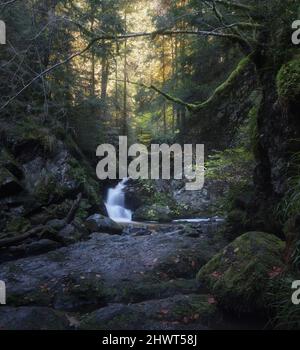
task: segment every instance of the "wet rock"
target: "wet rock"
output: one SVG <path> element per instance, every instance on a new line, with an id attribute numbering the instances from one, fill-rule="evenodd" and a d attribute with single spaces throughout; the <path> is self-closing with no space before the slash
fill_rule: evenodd
<path id="1" fill-rule="evenodd" d="M 124 229 L 123 234 L 129 234 L 135 236 L 143 236 L 152 234 L 153 231 L 149 229 L 148 229 L 147 225 L 141 226 L 130 225 L 126 225 Z"/>
<path id="2" fill-rule="evenodd" d="M 96 232 L 102 232 L 114 234 L 118 234 L 122 233 L 123 229 L 123 226 L 115 222 L 111 219 L 100 214 L 94 214 L 87 219 L 85 223 L 86 227 L 91 233 Z"/>
<path id="3" fill-rule="evenodd" d="M 215 255 L 220 247 L 213 240 L 213 235 L 197 238 L 186 237 L 175 230 L 174 232 L 157 232 L 150 235 L 133 237 L 129 235 L 92 234 L 89 240 L 76 243 L 50 252 L 43 255 L 25 258 L 3 263 L 0 272 L 0 279 L 6 282 L 9 292 L 7 297 L 9 305 L 19 306 L 28 305 L 54 306 L 66 310 L 74 310 L 91 307 L 96 308 L 112 302 L 135 302 L 169 295 L 176 291 L 194 292 L 195 285 L 185 289 L 184 284 L 172 284 L 171 280 L 188 279 L 193 279 L 201 267 Z"/>
<path id="4" fill-rule="evenodd" d="M 80 329 L 105 330 L 118 330 L 169 329 L 180 329 L 184 328 L 193 329 L 205 329 L 213 324 L 220 323 L 220 315 L 215 305 L 209 302 L 211 297 L 204 295 L 178 295 L 166 299 L 154 300 L 136 304 L 126 305 L 116 304 L 98 310 L 84 317 L 80 324 Z"/>
<path id="5" fill-rule="evenodd" d="M 82 238 L 84 234 L 82 231 L 77 230 L 77 229 L 74 225 L 68 224 L 61 230 L 56 234 L 56 239 L 66 244 L 70 244 L 74 243 Z"/>
<path id="6" fill-rule="evenodd" d="M 185 186 L 185 180 L 173 180 L 171 183 L 171 187 L 174 199 L 177 202 L 186 207 L 184 215 L 188 217 L 192 215 L 203 216 L 210 216 L 213 212 L 218 200 L 224 195 L 227 189 L 227 185 L 224 181 L 216 180 L 206 179 L 204 187 L 202 189 L 193 191 L 186 191 Z"/>
<path id="7" fill-rule="evenodd" d="M 142 221 L 151 221 L 164 222 L 168 222 L 172 221 L 172 214 L 170 208 L 167 206 L 160 206 L 162 205 L 152 204 L 154 205 L 149 205 L 143 206 L 136 210 L 133 214 L 133 220 Z"/>
<path id="8" fill-rule="evenodd" d="M 64 330 L 70 328 L 70 323 L 66 315 L 58 311 L 49 308 L 43 307 L 23 307 L 15 308 L 11 307 L 1 306 L 0 311 L 0 329 L 3 330 Z"/>
<path id="9" fill-rule="evenodd" d="M 207 264 L 201 268 L 197 276 L 198 281 L 209 289 L 211 293 L 215 296 L 222 307 L 230 311 L 238 313 L 249 313 L 262 312 L 268 309 L 269 305 L 267 297 L 272 287 L 272 281 L 284 271 L 284 265 L 282 258 L 284 247 L 284 243 L 274 235 L 260 232 L 251 232 L 243 235 L 238 238 L 219 253 L 211 260 Z"/>
<path id="10" fill-rule="evenodd" d="M 1 125 L 0 156 L 0 233 L 4 230 L 11 217 L 18 216 L 28 217 L 33 226 L 43 224 L 53 219 L 60 219 L 65 218 L 73 204 L 78 193 L 82 193 L 82 200 L 76 216 L 84 219 L 94 212 L 105 212 L 103 202 L 101 198 L 101 191 L 92 167 L 73 141 L 71 137 L 62 139 L 61 134 L 58 130 L 39 124 L 39 120 L 34 120 L 30 116 L 12 124 L 4 122 Z M 64 227 L 55 227 L 58 232 Z"/>
<path id="11" fill-rule="evenodd" d="M 59 248 L 61 245 L 59 243 L 52 240 L 46 239 L 41 239 L 41 240 L 27 244 L 26 246 L 25 244 L 24 250 L 26 255 L 40 254 Z"/>

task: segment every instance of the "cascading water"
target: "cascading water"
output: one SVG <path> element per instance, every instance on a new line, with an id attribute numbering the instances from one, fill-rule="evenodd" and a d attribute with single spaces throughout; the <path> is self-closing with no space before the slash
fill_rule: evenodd
<path id="1" fill-rule="evenodd" d="M 128 222 L 132 221 L 132 214 L 131 210 L 125 208 L 125 196 L 124 191 L 123 191 L 126 186 L 127 178 L 124 178 L 122 181 L 117 184 L 117 186 L 108 190 L 106 202 L 105 204 L 109 217 L 113 220 L 117 222 Z"/>

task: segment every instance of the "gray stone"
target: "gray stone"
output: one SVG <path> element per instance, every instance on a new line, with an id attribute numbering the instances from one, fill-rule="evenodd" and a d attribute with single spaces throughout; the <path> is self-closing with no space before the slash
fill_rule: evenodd
<path id="1" fill-rule="evenodd" d="M 61 312 L 45 307 L 20 307 L 16 308 L 12 307 L 0 306 L 0 329 L 3 330 L 62 330 L 70 328 L 70 323 L 66 315 Z"/>
<path id="2" fill-rule="evenodd" d="M 88 229 L 90 233 L 97 232 L 103 232 L 113 234 L 121 234 L 123 230 L 123 226 L 122 226 L 111 219 L 100 214 L 95 214 L 87 218 L 87 219 L 85 223 L 87 229 Z"/>
<path id="3" fill-rule="evenodd" d="M 150 235 L 134 237 L 129 235 L 92 234 L 89 240 L 76 243 L 47 253 L 42 255 L 29 257 L 7 262 L 1 264 L 0 280 L 6 281 L 8 293 L 8 303 L 15 306 L 32 305 L 50 306 L 65 310 L 76 310 L 89 307 L 98 308 L 112 302 L 135 302 L 152 299 L 174 290 L 172 285 L 162 287 L 161 282 L 182 279 L 193 279 L 200 268 L 224 246 L 216 244 L 214 235 L 210 234 L 201 238 L 186 237 L 177 231 L 171 232 L 158 232 Z"/>

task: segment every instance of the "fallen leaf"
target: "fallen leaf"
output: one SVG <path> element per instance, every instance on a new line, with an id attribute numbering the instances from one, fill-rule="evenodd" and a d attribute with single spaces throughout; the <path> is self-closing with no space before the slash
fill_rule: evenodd
<path id="1" fill-rule="evenodd" d="M 217 303 L 216 299 L 212 296 L 210 296 L 207 301 L 208 301 L 208 303 L 212 305 Z"/>
<path id="2" fill-rule="evenodd" d="M 273 267 L 272 272 L 271 270 L 268 274 L 270 279 L 274 278 L 282 274 L 284 270 L 283 268 L 279 267 Z"/>
<path id="3" fill-rule="evenodd" d="M 166 315 L 169 313 L 169 310 L 165 309 L 161 309 L 160 312 L 161 314 Z"/>
<path id="4" fill-rule="evenodd" d="M 210 275 L 215 278 L 220 278 L 222 275 L 223 274 L 217 271 L 214 272 Z"/>
<path id="5" fill-rule="evenodd" d="M 189 323 L 189 321 L 188 317 L 184 317 L 183 320 L 184 323 L 187 324 Z"/>

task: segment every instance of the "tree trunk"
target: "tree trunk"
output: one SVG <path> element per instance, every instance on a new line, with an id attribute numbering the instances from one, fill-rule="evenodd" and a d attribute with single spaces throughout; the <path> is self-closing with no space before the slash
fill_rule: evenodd
<path id="1" fill-rule="evenodd" d="M 127 81 L 128 77 L 127 72 L 127 41 L 125 38 L 124 45 L 124 83 L 123 90 L 124 88 L 123 95 L 123 113 L 122 128 L 122 132 L 125 137 L 128 133 L 127 122 L 127 113 L 128 115 L 127 106 Z M 125 8 L 125 32 L 127 32 L 127 13 Z"/>
<path id="2" fill-rule="evenodd" d="M 162 42 L 162 72 L 163 82 L 163 86 L 165 86 L 166 80 L 166 62 L 165 55 L 166 57 L 165 50 L 165 40 L 163 37 Z M 166 102 L 164 98 L 163 105 L 163 109 L 162 107 L 163 113 L 163 125 L 164 135 L 166 135 L 167 131 L 167 124 L 166 107 Z"/>
<path id="3" fill-rule="evenodd" d="M 106 54 L 102 57 L 101 70 L 101 95 L 102 111 L 101 115 L 102 117 L 106 117 L 107 107 L 107 90 L 109 74 L 109 62 L 107 58 Z"/>
<path id="4" fill-rule="evenodd" d="M 276 221 L 276 208 L 285 194 L 288 187 L 293 154 L 299 150 L 300 130 L 300 121 L 299 116 L 300 104 L 300 100 L 280 102 L 277 91 L 276 80 L 277 73 L 284 62 L 278 62 L 276 69 L 270 70 L 270 63 L 274 58 L 259 52 L 255 58 L 256 67 L 258 74 L 263 95 L 257 117 L 257 130 L 258 137 L 255 154 L 257 163 L 254 175 L 254 181 L 256 193 L 252 208 L 261 222 L 259 229 L 263 229 L 272 232 L 280 232 L 281 228 L 281 224 Z"/>

